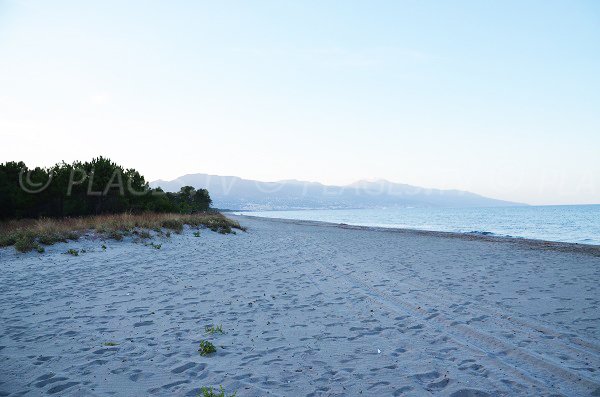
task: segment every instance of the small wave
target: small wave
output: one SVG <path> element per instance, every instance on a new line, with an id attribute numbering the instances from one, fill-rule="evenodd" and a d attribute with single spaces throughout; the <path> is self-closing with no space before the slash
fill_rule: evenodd
<path id="1" fill-rule="evenodd" d="M 474 231 L 466 232 L 466 234 L 482 235 L 487 236 L 492 236 L 496 235 L 495 233 L 487 231 L 480 231 L 476 230 Z"/>

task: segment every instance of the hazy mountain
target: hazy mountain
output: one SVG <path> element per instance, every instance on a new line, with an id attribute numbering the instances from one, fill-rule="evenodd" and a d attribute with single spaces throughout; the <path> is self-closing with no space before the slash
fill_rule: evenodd
<path id="1" fill-rule="evenodd" d="M 330 186 L 319 183 L 294 180 L 287 180 L 275 182 L 265 182 L 243 179 L 238 177 L 201 174 L 189 174 L 171 181 L 158 180 L 150 183 L 151 187 L 160 187 L 166 191 L 177 191 L 183 186 L 189 185 L 198 188 L 208 188 L 215 207 L 226 209 L 270 209 L 351 208 L 412 207 L 483 207 L 524 205 L 522 204 L 493 199 L 465 191 L 429 189 L 382 180 L 370 181 L 361 181 L 345 186 Z"/>

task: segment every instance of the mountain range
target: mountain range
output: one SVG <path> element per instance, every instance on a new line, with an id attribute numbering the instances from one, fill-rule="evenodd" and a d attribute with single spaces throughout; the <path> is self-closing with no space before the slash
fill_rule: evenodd
<path id="1" fill-rule="evenodd" d="M 406 207 L 485 207 L 525 205 L 518 203 L 489 198 L 470 192 L 455 190 L 430 189 L 404 184 L 396 183 L 381 179 L 372 181 L 362 180 L 349 185 L 341 186 L 326 185 L 319 183 L 294 180 L 285 180 L 274 182 L 265 182 L 240 178 L 233 176 L 223 176 L 203 174 L 189 174 L 170 181 L 159 180 L 149 183 L 152 188 L 159 187 L 168 192 L 174 192 L 187 185 L 208 190 L 215 208 L 237 210 L 263 210 L 371 208 Z"/>

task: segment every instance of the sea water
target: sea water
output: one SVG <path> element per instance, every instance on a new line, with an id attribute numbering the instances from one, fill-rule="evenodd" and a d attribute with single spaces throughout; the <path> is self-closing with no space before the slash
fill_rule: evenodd
<path id="1" fill-rule="evenodd" d="M 237 212 L 244 215 L 290 219 L 320 221 L 353 225 L 454 232 L 484 234 L 587 244 L 600 245 L 600 205 L 571 205 L 567 206 L 529 206 L 473 208 L 399 208 L 377 209 L 333 209 L 274 211 L 261 211 Z"/>

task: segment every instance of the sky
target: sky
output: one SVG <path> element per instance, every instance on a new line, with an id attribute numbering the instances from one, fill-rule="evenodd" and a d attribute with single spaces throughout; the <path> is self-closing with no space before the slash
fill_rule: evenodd
<path id="1" fill-rule="evenodd" d="M 379 178 L 426 187 L 466 190 L 495 198 L 534 204 L 571 204 L 600 203 L 600 2 L 596 1 L 311 1 L 30 1 L 0 0 L 0 162 L 22 160 L 31 166 L 49 166 L 60 161 L 86 160 L 102 155 L 141 172 L 148 180 L 173 179 L 188 173 L 231 175 L 266 181 L 295 179 L 342 185 L 361 179 Z"/>

